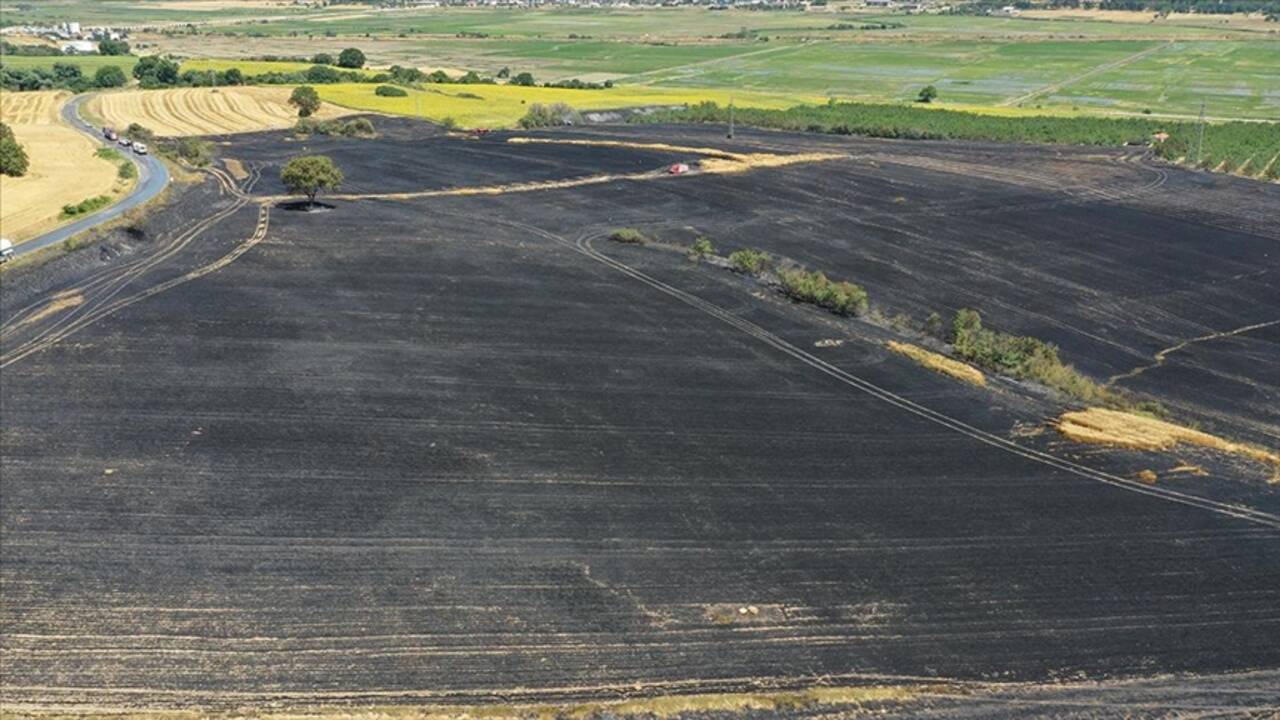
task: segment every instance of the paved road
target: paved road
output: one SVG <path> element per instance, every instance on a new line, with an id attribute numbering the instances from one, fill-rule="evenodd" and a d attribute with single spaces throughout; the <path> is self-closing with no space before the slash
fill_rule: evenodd
<path id="1" fill-rule="evenodd" d="M 75 222 L 58 228 L 36 238 L 18 244 L 15 248 L 15 255 L 24 255 L 59 243 L 79 233 L 108 221 L 135 207 L 142 205 L 162 191 L 171 179 L 165 165 L 154 156 L 140 156 L 125 152 L 138 168 L 139 178 L 134 190 L 129 196 L 107 208 Z M 87 123 L 79 115 L 79 107 L 89 96 L 76 97 L 62 108 L 63 119 L 105 146 L 113 145 L 102 137 L 100 130 Z"/>

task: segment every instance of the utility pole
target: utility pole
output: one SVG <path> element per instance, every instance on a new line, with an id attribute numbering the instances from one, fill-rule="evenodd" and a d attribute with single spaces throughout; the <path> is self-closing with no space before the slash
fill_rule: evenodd
<path id="1" fill-rule="evenodd" d="M 734 139 L 734 108 L 732 95 L 729 96 L 729 124 L 728 139 Z"/>
<path id="2" fill-rule="evenodd" d="M 1195 163 L 1196 167 L 1200 166 L 1202 159 L 1202 153 L 1205 124 L 1205 103 L 1203 99 L 1200 107 L 1199 120 L 1198 137 L 1196 151 L 1196 159 Z"/>

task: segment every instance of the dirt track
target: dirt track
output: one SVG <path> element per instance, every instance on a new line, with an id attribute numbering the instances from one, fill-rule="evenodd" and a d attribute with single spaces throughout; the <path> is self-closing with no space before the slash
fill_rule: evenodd
<path id="1" fill-rule="evenodd" d="M 1018 149 L 972 146 L 827 141 L 754 134 L 728 144 L 708 129 L 621 128 L 568 134 L 753 151 L 846 151 L 852 159 L 726 175 L 623 181 L 536 193 L 336 202 L 334 211 L 312 214 L 266 209 L 209 182 L 157 219 L 146 244 L 89 272 L 51 267 L 6 284 L 3 307 L 3 642 L 5 696 L 39 702 L 234 704 L 262 699 L 399 701 L 509 697 L 513 688 L 591 696 L 695 681 L 730 689 L 764 679 L 1023 681 L 1213 673 L 1280 668 L 1280 534 L 1276 493 L 1249 470 L 1195 455 L 1211 476 L 1165 481 L 1149 492 L 1123 479 L 1170 457 L 1077 447 L 1045 433 L 992 442 L 1053 415 L 1058 404 L 1005 381 L 980 389 L 928 371 L 882 347 L 891 332 L 784 302 L 737 276 L 656 248 L 618 246 L 598 238 L 615 226 L 634 226 L 676 243 L 705 232 L 722 252 L 753 245 L 866 284 L 886 312 L 976 305 L 998 326 L 1059 341 L 1067 358 L 1102 378 L 1131 367 L 1181 338 L 1278 314 L 1267 284 L 1276 239 L 1261 222 L 1275 189 L 1162 169 L 1111 153 Z M 427 137 L 407 123 L 386 123 L 380 141 L 313 141 L 308 148 L 335 156 L 355 193 L 401 192 L 645 172 L 674 160 L 666 151 Z M 1232 353 L 1204 342 L 1133 378 L 1177 406 L 1261 438 L 1274 431 L 1275 340 L 1266 333 L 1231 335 Z M 278 194 L 276 164 L 300 148 L 269 135 L 241 137 L 225 151 L 261 175 L 253 194 Z M 1242 394 L 1232 402 L 1207 402 L 1176 375 L 1197 372 Z M 85 301 L 18 327 L 51 294 L 73 288 Z M 77 323 L 89 319 L 48 347 L 33 345 Z M 723 610 L 753 605 L 751 620 Z"/>

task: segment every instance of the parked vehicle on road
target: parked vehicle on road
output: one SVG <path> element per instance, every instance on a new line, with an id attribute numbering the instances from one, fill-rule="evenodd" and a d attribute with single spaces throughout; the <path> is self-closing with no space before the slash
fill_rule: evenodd
<path id="1" fill-rule="evenodd" d="M 110 141 L 114 141 L 118 140 L 118 135 L 116 131 L 111 127 L 105 126 L 102 131 L 104 138 Z"/>
<path id="2" fill-rule="evenodd" d="M 148 152 L 148 146 L 144 143 L 138 142 L 133 144 L 133 149 L 136 154 L 141 155 L 146 155 Z"/>
<path id="3" fill-rule="evenodd" d="M 128 147 L 131 145 L 131 141 L 125 137 L 120 137 L 118 141 L 119 145 L 123 147 Z"/>
<path id="4" fill-rule="evenodd" d="M 13 244 L 10 240 L 4 238 L 0 238 L 0 263 L 6 262 L 15 254 L 15 250 Z"/>

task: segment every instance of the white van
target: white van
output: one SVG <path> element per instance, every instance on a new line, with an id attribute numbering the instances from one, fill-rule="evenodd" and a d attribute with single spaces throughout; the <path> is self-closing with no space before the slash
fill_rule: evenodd
<path id="1" fill-rule="evenodd" d="M 148 153 L 148 149 L 146 143 L 136 142 L 133 145 L 133 149 L 136 154 L 141 155 L 145 155 Z"/>
<path id="2" fill-rule="evenodd" d="M 16 253 L 12 242 L 8 239 L 4 238 L 0 238 L 0 263 L 6 262 Z"/>

